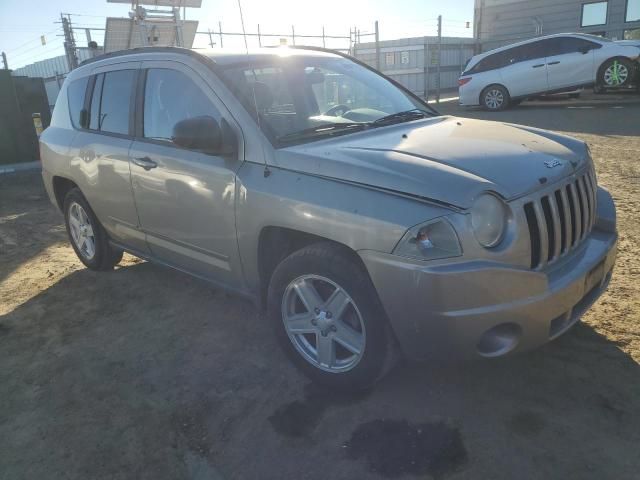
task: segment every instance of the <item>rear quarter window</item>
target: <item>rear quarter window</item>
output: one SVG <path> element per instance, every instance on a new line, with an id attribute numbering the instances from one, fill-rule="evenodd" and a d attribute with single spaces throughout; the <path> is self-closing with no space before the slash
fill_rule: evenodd
<path id="1" fill-rule="evenodd" d="M 80 129 L 80 113 L 84 106 L 85 96 L 89 77 L 84 77 L 70 83 L 67 89 L 68 105 L 70 118 L 73 126 Z"/>

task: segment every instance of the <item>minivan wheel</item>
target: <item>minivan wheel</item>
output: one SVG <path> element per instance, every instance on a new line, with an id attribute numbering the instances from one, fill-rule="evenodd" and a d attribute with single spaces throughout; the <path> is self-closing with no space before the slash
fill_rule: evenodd
<path id="1" fill-rule="evenodd" d="M 332 388 L 344 390 L 362 390 L 371 387 L 393 363 L 391 337 L 385 314 L 369 276 L 363 268 L 344 247 L 327 242 L 310 245 L 293 253 L 278 265 L 270 281 L 268 292 L 268 312 L 272 326 L 285 352 L 297 367 L 312 380 Z"/>
<path id="2" fill-rule="evenodd" d="M 121 250 L 115 249 L 109 244 L 107 235 L 84 197 L 78 188 L 73 188 L 66 195 L 64 201 L 64 213 L 66 228 L 71 244 L 76 254 L 85 266 L 94 270 L 111 270 L 122 258 L 123 254 Z"/>
<path id="3" fill-rule="evenodd" d="M 624 87 L 630 84 L 632 80 L 634 68 L 631 62 L 626 59 L 617 58 L 608 60 L 600 68 L 598 81 L 599 85 L 606 87 Z"/>
<path id="4" fill-rule="evenodd" d="M 499 85 L 492 85 L 483 90 L 481 97 L 482 105 L 488 110 L 493 111 L 498 111 L 506 109 L 510 103 L 510 99 L 508 91 L 503 87 Z"/>

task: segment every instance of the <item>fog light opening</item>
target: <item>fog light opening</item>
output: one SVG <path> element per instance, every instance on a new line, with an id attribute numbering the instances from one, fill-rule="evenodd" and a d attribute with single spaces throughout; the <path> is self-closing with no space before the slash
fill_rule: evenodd
<path id="1" fill-rule="evenodd" d="M 517 323 L 504 323 L 487 330 L 482 336 L 477 345 L 477 350 L 479 354 L 485 357 L 495 357 L 504 355 L 516 348 L 522 334 L 522 329 Z"/>

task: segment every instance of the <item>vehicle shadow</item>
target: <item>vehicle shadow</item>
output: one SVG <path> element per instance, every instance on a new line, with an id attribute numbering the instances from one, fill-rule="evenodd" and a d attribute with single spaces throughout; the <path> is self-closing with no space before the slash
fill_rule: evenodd
<path id="1" fill-rule="evenodd" d="M 635 361 L 614 344 L 583 323 L 537 352 L 500 360 L 452 365 L 398 365 L 372 392 L 356 395 L 337 394 L 310 385 L 281 355 L 269 325 L 250 303 L 215 290 L 207 283 L 147 262 L 104 273 L 78 269 L 0 319 L 0 403 L 0 461 L 7 478 L 197 478 L 351 478 L 422 478 L 426 475 L 451 478 L 632 478 L 640 467 L 637 449 L 640 439 L 640 368 Z M 197 477 L 204 468 L 210 477 Z"/>

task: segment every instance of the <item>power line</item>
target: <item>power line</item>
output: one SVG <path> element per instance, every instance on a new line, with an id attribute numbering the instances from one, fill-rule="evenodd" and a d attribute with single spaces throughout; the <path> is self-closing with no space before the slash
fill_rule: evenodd
<path id="1" fill-rule="evenodd" d="M 41 37 L 38 37 L 30 40 L 12 49 L 7 51 L 7 53 L 12 53 L 26 46 L 35 41 L 41 41 Z M 44 36 L 49 35 L 58 31 L 59 31 L 59 27 L 49 32 L 47 32 L 41 35 Z"/>

